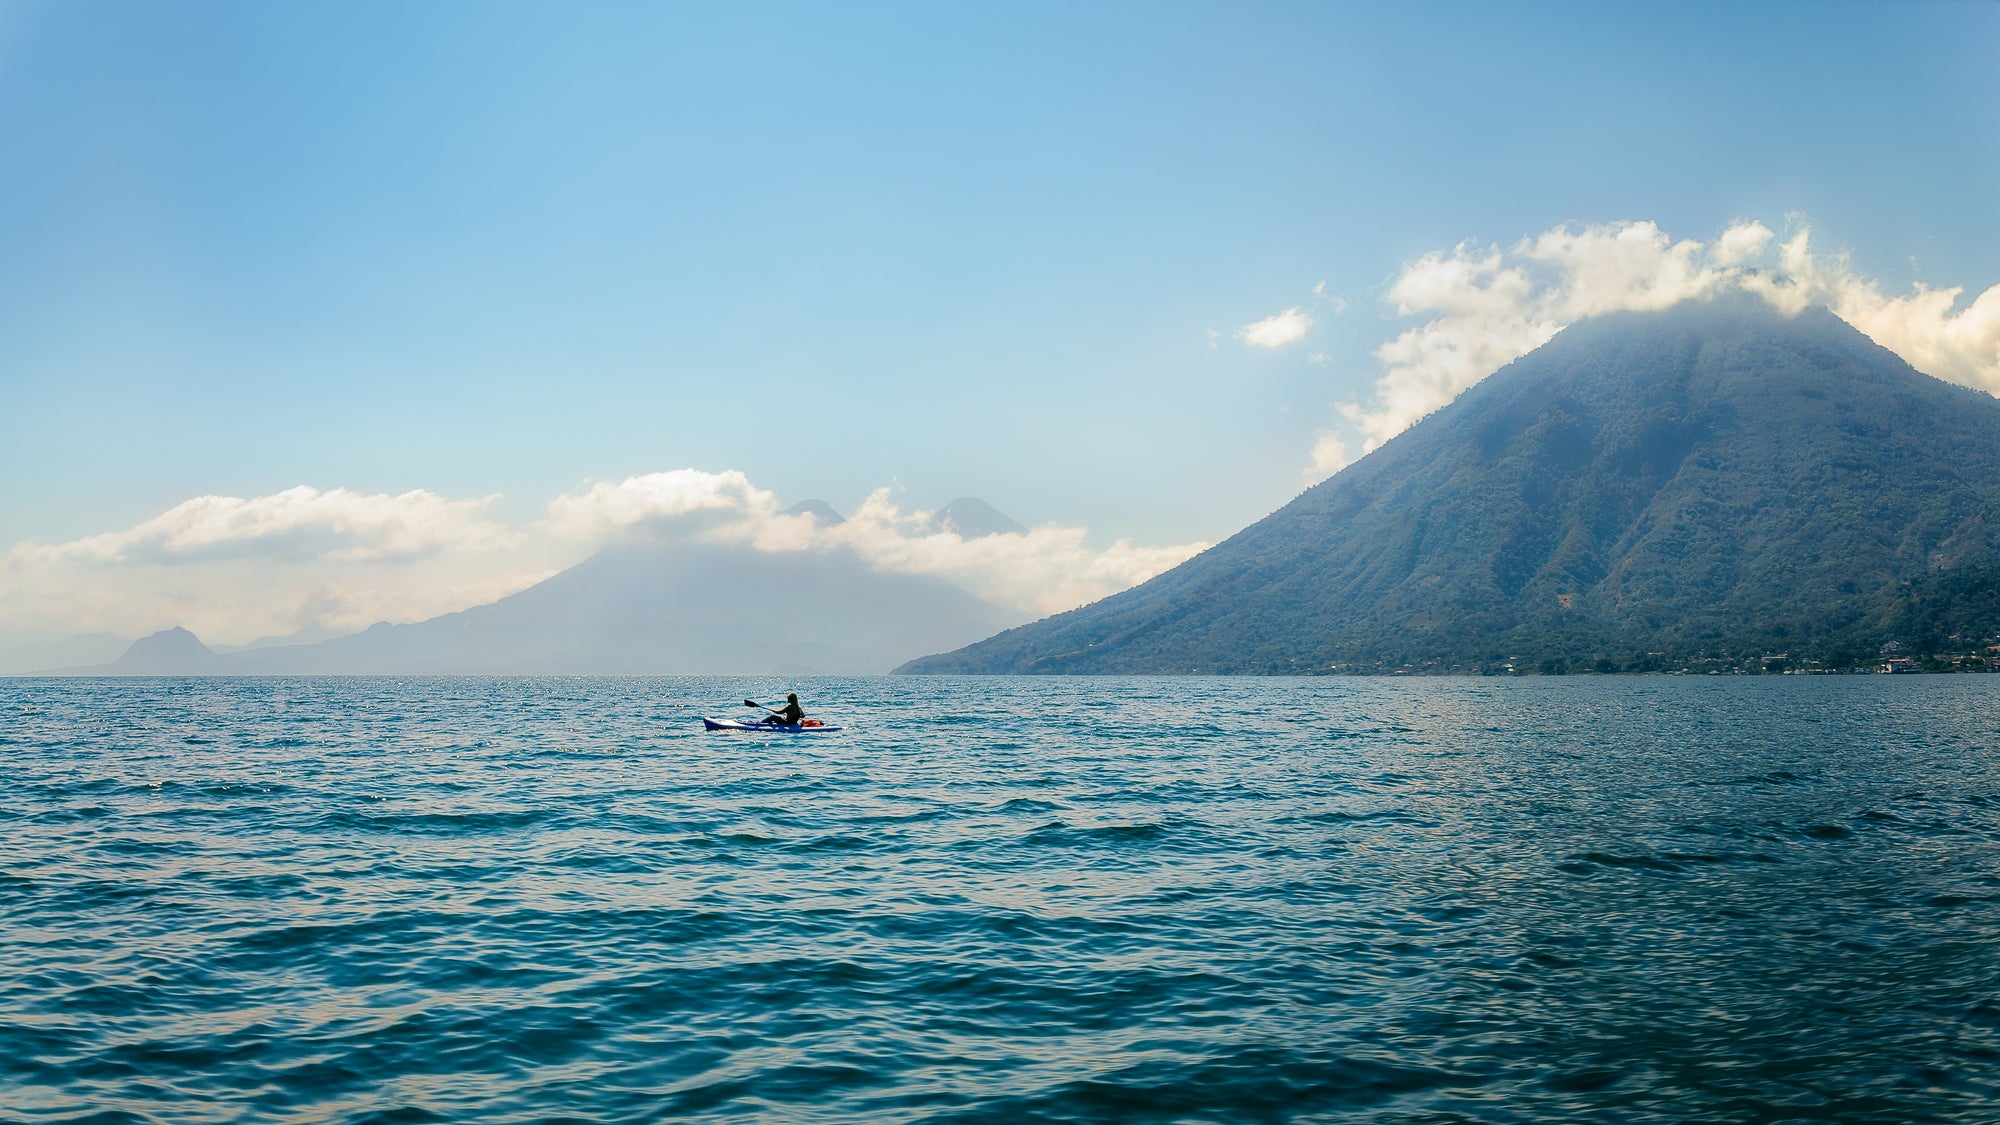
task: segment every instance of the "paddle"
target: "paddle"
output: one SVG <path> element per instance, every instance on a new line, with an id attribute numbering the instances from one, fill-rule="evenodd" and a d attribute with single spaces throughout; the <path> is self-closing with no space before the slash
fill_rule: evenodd
<path id="1" fill-rule="evenodd" d="M 781 711 L 745 698 L 744 702 L 744 706 L 760 708 L 775 715 L 782 715 Z"/>

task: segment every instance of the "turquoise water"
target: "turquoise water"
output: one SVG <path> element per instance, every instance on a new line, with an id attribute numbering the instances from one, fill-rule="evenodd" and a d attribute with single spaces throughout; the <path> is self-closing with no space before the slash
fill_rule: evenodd
<path id="1" fill-rule="evenodd" d="M 1040 1122 L 1996 1121 L 2000 1091 L 2000 677 L 1465 680 L 974 679 L 740 680 L 0 680 L 0 1118 L 10 1122 Z M 791 686 L 844 733 L 811 737 L 703 734 L 697 718 Z"/>

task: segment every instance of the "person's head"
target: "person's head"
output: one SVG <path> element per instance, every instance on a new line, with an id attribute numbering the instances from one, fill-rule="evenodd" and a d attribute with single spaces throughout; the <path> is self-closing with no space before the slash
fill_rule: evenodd
<path id="1" fill-rule="evenodd" d="M 798 703 L 798 696 L 796 692 L 790 692 L 787 696 L 788 703 Z"/>

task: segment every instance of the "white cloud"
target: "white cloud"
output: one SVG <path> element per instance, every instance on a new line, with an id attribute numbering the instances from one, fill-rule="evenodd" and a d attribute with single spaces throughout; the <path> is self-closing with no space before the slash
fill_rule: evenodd
<path id="1" fill-rule="evenodd" d="M 1936 289 L 1918 282 L 1907 295 L 1892 296 L 1883 292 L 1878 282 L 1858 275 L 1845 254 L 1824 257 L 1812 253 L 1809 229 L 1803 227 L 1778 247 L 1776 269 L 1743 276 L 1739 284 L 1788 312 L 1820 303 L 1920 370 L 1953 382 L 2000 395 L 2000 284 L 1986 289 L 1960 309 L 1964 287 Z"/>
<path id="2" fill-rule="evenodd" d="M 1124 538 L 1099 551 L 1085 545 L 1086 530 L 1045 525 L 1023 533 L 997 534 L 968 539 L 952 532 L 927 533 L 931 512 L 903 512 L 892 500 L 888 489 L 877 489 L 844 524 L 816 532 L 822 545 L 849 548 L 879 571 L 941 577 L 985 599 L 1043 615 L 1068 610 L 1128 588 L 1174 566 L 1209 546 L 1205 543 L 1154 548 L 1136 546 Z"/>
<path id="3" fill-rule="evenodd" d="M 239 644 L 267 636 L 353 632 L 379 621 L 412 621 L 491 602 L 574 564 L 607 541 L 630 535 L 666 535 L 772 551 L 849 551 L 880 571 L 939 577 L 989 601 L 1036 614 L 1065 610 L 1128 587 L 1182 562 L 1207 544 L 1146 548 L 1121 540 L 1101 550 L 1086 546 L 1084 529 L 1047 526 L 1020 533 L 968 539 L 952 532 L 930 533 L 928 511 L 902 511 L 885 488 L 871 495 L 849 521 L 829 528 L 807 514 L 782 516 L 775 496 L 734 470 L 715 473 L 689 468 L 591 484 L 549 502 L 545 518 L 515 529 L 486 516 L 496 497 L 455 501 L 421 491 L 392 496 L 300 487 L 256 498 L 200 496 L 128 529 L 57 544 L 20 543 L 0 557 L 0 638 L 49 641 L 89 631 L 135 636 L 180 624 L 210 643 Z"/>
<path id="4" fill-rule="evenodd" d="M 1793 215 L 1794 232 L 1781 242 L 1773 230 L 1754 220 L 1732 224 L 1712 244 L 1674 239 L 1650 221 L 1555 228 L 1506 248 L 1465 243 L 1448 251 L 1434 251 L 1405 266 L 1388 291 L 1396 315 L 1428 318 L 1379 346 L 1374 353 L 1383 369 L 1369 402 L 1340 404 L 1338 411 L 1362 442 L 1362 453 L 1373 449 L 1501 367 L 1538 346 L 1577 319 L 1619 310 L 1652 310 L 1728 292 L 1754 293 L 1788 314 L 1822 304 L 1926 373 L 2000 394 L 2000 285 L 1987 290 L 1961 309 L 1962 289 L 1916 286 L 1909 295 L 1887 296 L 1875 281 L 1857 275 L 1845 255 L 1821 256 L 1812 252 L 1809 229 Z M 1321 433 L 1312 452 L 1313 472 L 1322 475 L 1346 463 L 1346 445 L 1336 434 Z"/>
<path id="5" fill-rule="evenodd" d="M 1558 227 L 1516 247 L 1516 254 L 1553 271 L 1553 280 L 1542 288 L 1545 315 L 1566 322 L 1611 311 L 1663 309 L 1692 298 L 1712 295 L 1724 287 L 1729 275 L 1712 263 L 1702 244 L 1691 240 L 1675 241 L 1650 221 L 1579 228 Z"/>
<path id="6" fill-rule="evenodd" d="M 887 488 L 875 490 L 844 523 L 827 527 L 809 515 L 781 516 L 775 495 L 755 488 L 741 472 L 710 473 L 687 469 L 595 485 L 582 494 L 552 501 L 547 526 L 571 535 L 608 535 L 629 527 L 687 535 L 706 541 L 744 544 L 762 551 L 850 551 L 878 571 L 940 577 L 983 599 L 1041 615 L 1070 609 L 1144 581 L 1206 548 L 1204 543 L 1148 549 L 1121 539 L 1101 551 L 1085 546 L 1085 529 L 1044 526 L 1029 531 L 971 538 L 930 530 L 931 511 L 901 509 Z"/>
<path id="7" fill-rule="evenodd" d="M 1314 480 L 1322 479 L 1337 472 L 1351 462 L 1347 444 L 1337 433 L 1329 430 L 1321 430 L 1316 433 L 1311 455 L 1311 463 L 1308 475 Z"/>
<path id="8" fill-rule="evenodd" d="M 516 536 L 482 515 L 498 496 L 456 502 L 419 489 L 399 495 L 362 494 L 339 488 L 327 492 L 300 485 L 275 494 L 250 499 L 212 495 L 193 498 L 126 531 L 103 534 L 52 547 L 21 545 L 14 552 L 81 561 L 178 563 L 227 556 L 274 556 L 359 561 L 414 557 L 455 549 L 486 549 L 508 545 Z"/>
<path id="9" fill-rule="evenodd" d="M 1715 251 L 1715 258 L 1720 265 L 1728 267 L 1743 265 L 1762 257 L 1776 234 L 1759 222 L 1733 224 L 1719 237 Z"/>
<path id="10" fill-rule="evenodd" d="M 560 536 L 575 539 L 601 539 L 631 528 L 661 525 L 692 516 L 740 517 L 754 515 L 772 516 L 779 510 L 775 494 L 756 488 L 741 471 L 731 470 L 714 473 L 688 468 L 631 477 L 616 483 L 594 482 L 581 494 L 559 496 L 549 504 L 548 530 Z"/>
<path id="11" fill-rule="evenodd" d="M 1294 307 L 1267 318 L 1239 328 L 1235 334 L 1236 339 L 1251 347 L 1274 349 L 1302 340 L 1308 333 L 1314 322 L 1312 317 L 1298 308 Z"/>

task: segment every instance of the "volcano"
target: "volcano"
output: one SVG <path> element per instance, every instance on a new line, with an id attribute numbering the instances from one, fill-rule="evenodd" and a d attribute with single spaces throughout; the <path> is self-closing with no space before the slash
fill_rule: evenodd
<path id="1" fill-rule="evenodd" d="M 1924 375 L 1824 309 L 1786 316 L 1748 299 L 1606 316 L 1572 326 L 1288 505 L 1181 566 L 1119 595 L 900 667 L 910 673 L 1265 673 L 1649 670 L 1717 660 L 1848 666 L 1871 660 L 1891 641 L 1921 650 L 1954 636 L 1983 643 L 2000 628 L 2000 400 Z"/>

